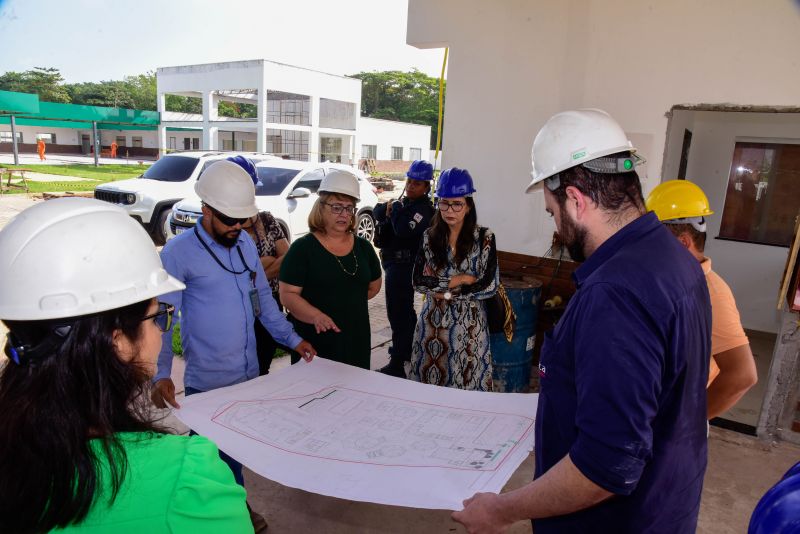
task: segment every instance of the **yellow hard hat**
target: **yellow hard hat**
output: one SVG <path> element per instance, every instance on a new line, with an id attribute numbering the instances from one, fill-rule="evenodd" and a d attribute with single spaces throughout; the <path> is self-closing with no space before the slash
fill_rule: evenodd
<path id="1" fill-rule="evenodd" d="M 647 210 L 655 212 L 661 222 L 676 219 L 707 216 L 714 213 L 710 208 L 709 202 L 703 191 L 694 183 L 681 179 L 665 181 L 659 185 L 651 192 L 646 201 Z"/>

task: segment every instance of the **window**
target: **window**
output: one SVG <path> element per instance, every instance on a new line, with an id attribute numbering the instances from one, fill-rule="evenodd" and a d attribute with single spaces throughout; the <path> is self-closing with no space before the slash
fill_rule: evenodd
<path id="1" fill-rule="evenodd" d="M 259 181 L 256 187 L 256 195 L 261 196 L 272 196 L 280 194 L 292 180 L 296 177 L 300 170 L 280 167 L 268 167 L 256 167 L 257 176 Z M 306 186 L 296 185 L 295 187 L 308 187 Z M 318 189 L 319 183 L 316 184 Z"/>
<path id="2" fill-rule="evenodd" d="M 12 143 L 12 131 L 5 131 L 0 133 L 0 143 Z M 23 141 L 22 132 L 18 131 L 16 133 L 17 143 L 22 143 Z"/>
<path id="3" fill-rule="evenodd" d="M 317 193 L 324 175 L 323 169 L 316 169 L 308 173 L 299 180 L 295 186 L 295 189 L 303 187 L 309 189 L 313 193 Z"/>
<path id="4" fill-rule="evenodd" d="M 395 146 L 391 147 L 391 159 L 394 160 L 403 160 L 403 147 L 393 147 Z"/>
<path id="5" fill-rule="evenodd" d="M 142 137 L 140 136 L 132 136 L 132 146 L 135 148 L 141 148 L 142 146 Z"/>
<path id="6" fill-rule="evenodd" d="M 783 144 L 736 142 L 721 221 L 719 238 L 781 246 L 790 246 L 800 203 L 800 144 Z"/>
<path id="7" fill-rule="evenodd" d="M 171 156 L 161 158 L 145 171 L 143 176 L 148 179 L 169 182 L 180 182 L 188 179 L 197 166 L 199 161 L 197 158 L 186 156 Z"/>
<path id="8" fill-rule="evenodd" d="M 421 154 L 422 152 L 420 148 L 410 148 L 409 155 L 409 159 L 412 160 L 418 160 L 422 159 Z"/>
<path id="9" fill-rule="evenodd" d="M 116 136 L 116 142 L 119 148 L 120 147 L 125 147 L 126 145 L 126 136 Z"/>
<path id="10" fill-rule="evenodd" d="M 361 159 L 376 159 L 377 149 L 377 145 L 361 145 Z"/>
<path id="11" fill-rule="evenodd" d="M 56 144 L 56 134 L 52 133 L 37 133 L 36 135 L 36 139 L 37 141 L 41 139 L 42 140 L 47 144 Z"/>
<path id="12" fill-rule="evenodd" d="M 310 125 L 310 98 L 309 96 L 270 90 L 267 95 L 267 122 L 287 124 Z"/>
<path id="13" fill-rule="evenodd" d="M 266 152 L 277 155 L 286 156 L 291 159 L 298 160 L 307 160 L 308 156 L 309 132 L 289 130 L 285 130 L 267 129 L 267 143 Z M 252 141 L 252 146 L 255 147 L 255 141 Z"/>
<path id="14" fill-rule="evenodd" d="M 200 142 L 199 138 L 192 138 L 192 149 L 197 150 L 201 149 L 200 148 Z"/>
<path id="15" fill-rule="evenodd" d="M 177 149 L 177 142 L 176 137 L 169 137 L 169 144 L 168 148 L 173 150 Z"/>
<path id="16" fill-rule="evenodd" d="M 336 137 L 326 137 L 320 136 L 320 161 L 341 162 L 342 152 L 342 138 Z"/>

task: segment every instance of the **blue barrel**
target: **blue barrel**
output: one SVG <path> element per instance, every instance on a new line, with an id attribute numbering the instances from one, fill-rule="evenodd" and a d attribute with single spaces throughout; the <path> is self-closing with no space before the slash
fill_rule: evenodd
<path id="1" fill-rule="evenodd" d="M 489 335 L 493 369 L 493 391 L 523 393 L 528 392 L 534 344 L 538 305 L 541 295 L 542 285 L 540 281 L 526 278 L 525 280 L 504 279 L 503 283 L 516 316 L 516 320 L 512 340 L 508 342 L 503 332 Z"/>

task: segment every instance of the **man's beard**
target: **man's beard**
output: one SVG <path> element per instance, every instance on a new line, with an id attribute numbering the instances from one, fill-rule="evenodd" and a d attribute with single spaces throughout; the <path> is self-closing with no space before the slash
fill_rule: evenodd
<path id="1" fill-rule="evenodd" d="M 229 232 L 223 233 L 221 234 L 216 232 L 216 229 L 215 229 L 212 237 L 221 245 L 227 248 L 231 248 L 236 245 L 239 236 L 242 230 L 237 230 L 234 237 L 229 237 Z"/>
<path id="2" fill-rule="evenodd" d="M 586 260 L 585 249 L 587 233 L 585 229 L 578 227 L 565 210 L 563 210 L 561 220 L 561 227 L 558 232 L 562 242 L 566 247 L 569 254 L 572 259 L 577 262 L 582 262 Z"/>

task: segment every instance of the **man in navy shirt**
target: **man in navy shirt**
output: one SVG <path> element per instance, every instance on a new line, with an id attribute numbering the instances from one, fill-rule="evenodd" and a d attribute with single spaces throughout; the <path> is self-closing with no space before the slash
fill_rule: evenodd
<path id="1" fill-rule="evenodd" d="M 707 458 L 705 387 L 708 375 L 711 318 L 708 290 L 700 266 L 645 207 L 636 168 L 635 150 L 618 124 L 600 109 L 562 112 L 551 118 L 533 142 L 533 179 L 528 192 L 544 181 L 545 205 L 573 259 L 585 262 L 573 273 L 577 290 L 560 321 L 544 340 L 540 367 L 541 385 L 535 429 L 535 480 L 523 488 L 501 495 L 481 493 L 464 502 L 465 509 L 452 515 L 471 532 L 500 532 L 517 520 L 533 518 L 534 532 L 682 533 L 695 531 Z"/>

